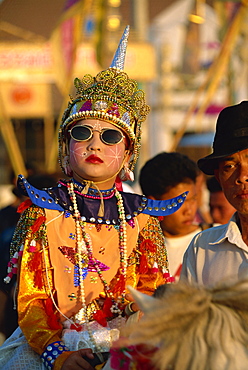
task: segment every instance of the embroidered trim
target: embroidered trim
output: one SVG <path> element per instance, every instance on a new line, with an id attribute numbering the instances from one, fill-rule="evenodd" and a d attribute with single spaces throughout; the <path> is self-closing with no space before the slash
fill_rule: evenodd
<path id="1" fill-rule="evenodd" d="M 69 351 L 69 349 L 67 346 L 66 347 L 62 341 L 56 341 L 58 342 L 54 342 L 48 345 L 45 350 L 40 357 L 43 363 L 48 370 L 52 370 L 53 369 L 53 365 L 55 361 L 59 355 L 66 351 Z"/>
<path id="2" fill-rule="evenodd" d="M 100 199 L 99 193 L 96 189 L 90 188 L 89 187 L 88 194 L 83 194 L 82 192 L 84 189 L 86 187 L 74 181 L 73 182 L 75 189 L 75 193 L 85 196 L 89 198 L 96 199 Z M 105 191 L 101 190 L 101 193 L 104 199 L 109 199 L 114 196 L 115 192 L 115 187 Z M 68 188 L 70 183 L 68 182 L 64 182 L 60 180 L 59 183 L 59 184 Z"/>

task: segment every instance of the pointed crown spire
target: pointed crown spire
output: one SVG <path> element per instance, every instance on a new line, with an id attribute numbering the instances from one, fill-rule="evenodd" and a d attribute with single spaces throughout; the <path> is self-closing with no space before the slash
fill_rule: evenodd
<path id="1" fill-rule="evenodd" d="M 115 68 L 121 71 L 125 70 L 124 69 L 125 59 L 127 46 L 130 27 L 128 24 L 125 29 L 123 33 L 122 37 L 119 43 L 118 47 L 111 63 L 110 68 Z"/>

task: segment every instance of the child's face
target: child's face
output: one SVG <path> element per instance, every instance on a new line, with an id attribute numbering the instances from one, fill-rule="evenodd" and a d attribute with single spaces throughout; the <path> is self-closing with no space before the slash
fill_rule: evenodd
<path id="1" fill-rule="evenodd" d="M 122 138 L 120 142 L 112 145 L 108 145 L 102 141 L 100 133 L 104 129 L 113 129 L 119 131 L 123 136 L 123 132 L 110 123 L 98 120 L 86 119 L 77 122 L 76 126 L 86 126 L 92 130 L 92 137 L 85 141 L 77 141 L 72 138 L 71 137 L 69 145 L 70 157 L 70 166 L 73 172 L 73 177 L 80 182 L 81 179 L 90 180 L 96 182 L 104 182 L 98 186 L 101 190 L 102 187 L 105 189 L 112 187 L 115 181 L 115 174 L 117 175 L 123 165 L 123 161 L 128 161 L 128 157 L 125 145 L 125 138 Z"/>
<path id="2" fill-rule="evenodd" d="M 186 191 L 189 192 L 185 201 L 181 208 L 174 213 L 168 216 L 165 216 L 161 222 L 161 225 L 164 235 L 168 237 L 176 237 L 186 235 L 193 231 L 194 231 L 195 225 L 193 224 L 197 209 L 197 199 L 196 188 L 195 184 L 191 181 L 190 183 L 181 183 L 175 186 L 165 193 L 163 195 L 160 199 L 163 200 L 172 198 L 177 196 Z"/>

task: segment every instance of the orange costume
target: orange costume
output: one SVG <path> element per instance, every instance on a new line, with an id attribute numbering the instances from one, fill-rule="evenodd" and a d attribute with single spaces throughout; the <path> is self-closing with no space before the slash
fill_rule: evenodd
<path id="1" fill-rule="evenodd" d="M 174 212 L 182 205 L 186 195 L 163 201 L 150 200 L 140 195 L 121 192 L 117 175 L 124 180 L 132 178 L 132 171 L 139 155 L 141 135 L 141 124 L 150 110 L 144 100 L 144 92 L 121 70 L 128 32 L 128 27 L 124 33 L 112 66 L 94 77 L 87 75 L 81 81 L 76 79 L 77 96 L 69 104 L 64 114 L 59 133 L 59 161 L 64 173 L 71 179 L 58 181 L 58 187 L 40 190 L 33 188 L 23 177 L 19 176 L 19 187 L 29 199 L 22 207 L 22 214 L 15 233 L 11 248 L 11 260 L 6 281 L 10 280 L 14 272 L 18 274 L 18 301 L 19 327 L 0 349 L 0 368 L 8 369 L 27 369 L 60 369 L 65 362 L 82 361 L 80 349 L 91 348 L 96 357 L 97 363 L 103 364 L 113 341 L 118 338 L 120 328 L 124 325 L 128 315 L 132 314 L 132 302 L 125 300 L 129 285 L 144 293 L 152 294 L 156 287 L 170 280 L 162 233 L 156 216 L 165 216 Z"/>
<path id="2" fill-rule="evenodd" d="M 61 181 L 56 188 L 46 190 L 38 190 L 32 187 L 24 178 L 20 177 L 19 185 L 34 203 L 29 200 L 23 204 L 23 208 L 27 207 L 21 216 L 12 244 L 12 265 L 16 264 L 18 256 L 21 260 L 19 274 L 18 303 L 19 325 L 29 344 L 37 353 L 41 354 L 49 344 L 61 340 L 62 336 L 68 337 L 73 332 L 78 338 L 77 346 L 71 349 L 81 348 L 83 340 L 89 346 L 88 340 L 79 335 L 85 330 L 85 326 L 79 324 L 75 316 L 82 306 L 78 281 L 75 220 L 69 210 L 71 206 L 67 191 L 68 181 Z M 126 321 L 125 308 L 127 301 L 120 302 L 121 313 L 111 313 L 108 299 L 105 306 L 106 297 L 116 299 L 122 287 L 120 283 L 120 249 L 112 247 L 119 244 L 119 218 L 103 219 L 101 223 L 95 221 L 99 203 L 99 196 L 93 194 L 86 197 L 77 191 L 77 196 L 82 209 L 87 205 L 87 210 L 84 223 L 84 231 L 90 236 L 93 249 L 92 261 L 88 261 L 88 271 L 84 270 L 84 292 L 90 322 L 97 321 L 96 329 L 105 328 L 106 333 L 102 332 L 98 344 L 103 352 L 107 351 L 106 340 L 111 345 L 110 338 L 112 334 L 117 340 L 115 329 Z M 183 196 L 166 201 L 161 204 L 136 194 L 122 193 L 126 218 L 126 240 L 127 266 L 125 286 L 130 285 L 142 292 L 151 295 L 156 287 L 170 280 L 170 275 L 168 271 L 166 251 L 164 247 L 163 236 L 157 218 L 148 214 L 166 214 L 179 208 L 183 201 Z M 116 201 L 111 190 L 103 193 L 105 213 L 113 217 L 118 215 L 113 210 L 113 205 Z M 66 356 L 71 353 L 66 350 L 55 362 L 54 369 L 59 369 Z M 104 286 L 94 262 L 99 266 L 107 286 Z M 43 209 L 35 203 L 43 203 Z M 89 189 L 89 193 L 94 193 L 94 189 Z"/>

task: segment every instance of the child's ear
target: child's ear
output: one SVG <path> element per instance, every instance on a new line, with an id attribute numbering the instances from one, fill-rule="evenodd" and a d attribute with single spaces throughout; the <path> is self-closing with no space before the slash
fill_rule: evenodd
<path id="1" fill-rule="evenodd" d="M 130 150 L 126 149 L 125 152 L 125 163 L 129 163 L 130 160 L 132 155 L 132 151 L 131 153 Z"/>

